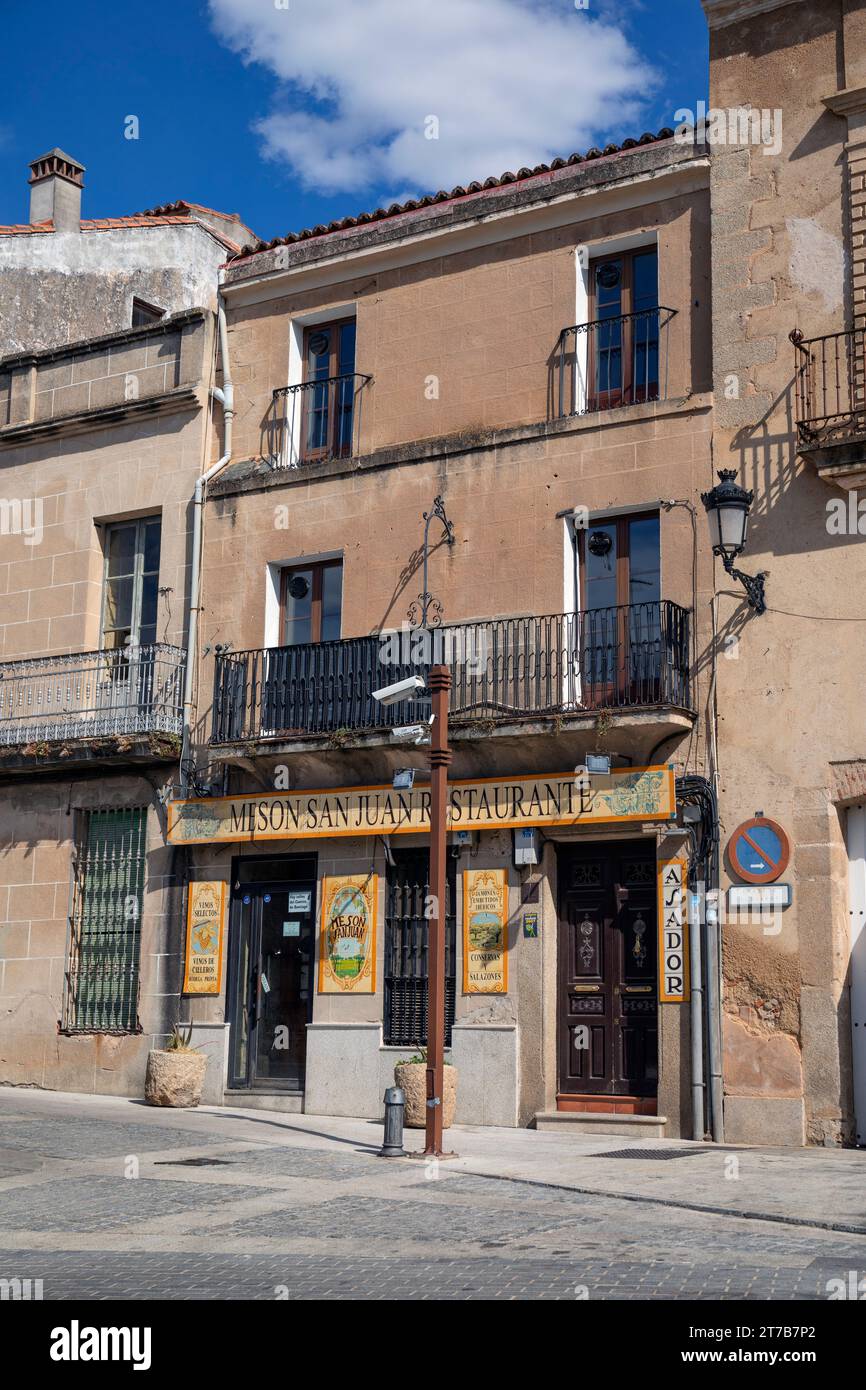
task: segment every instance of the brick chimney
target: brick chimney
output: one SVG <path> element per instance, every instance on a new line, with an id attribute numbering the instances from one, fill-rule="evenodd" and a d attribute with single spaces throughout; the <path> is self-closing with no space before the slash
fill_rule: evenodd
<path id="1" fill-rule="evenodd" d="M 30 163 L 31 175 L 29 182 L 31 187 L 29 220 L 31 224 L 51 219 L 57 232 L 79 232 L 80 225 L 84 167 L 57 147 Z"/>

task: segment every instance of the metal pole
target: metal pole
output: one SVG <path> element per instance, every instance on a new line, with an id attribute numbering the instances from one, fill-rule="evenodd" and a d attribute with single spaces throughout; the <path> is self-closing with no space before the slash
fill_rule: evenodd
<path id="1" fill-rule="evenodd" d="M 703 1032 L 704 1010 L 701 941 L 703 926 L 705 895 L 705 886 L 701 883 L 697 892 L 691 894 L 690 928 L 689 932 L 691 993 L 690 1000 L 692 1097 L 692 1139 L 696 1141 L 703 1140 L 705 1136 L 704 1093 L 704 1043 Z"/>
<path id="2" fill-rule="evenodd" d="M 430 668 L 428 684 L 432 697 L 433 722 L 430 752 L 431 780 L 430 824 L 431 828 L 429 889 L 432 896 L 431 913 L 428 922 L 428 1000 L 426 1090 L 427 1100 L 425 1156 L 439 1157 L 442 1153 L 443 1115 L 442 1105 L 445 1034 L 445 978 L 447 777 L 452 756 L 448 746 L 448 715 L 451 675 L 448 666 L 437 665 Z"/>
<path id="3" fill-rule="evenodd" d="M 724 1143 L 723 1093 L 721 1026 L 721 962 L 719 940 L 718 907 L 718 891 L 708 903 L 706 916 L 707 928 L 706 935 L 707 957 L 706 974 L 707 986 L 709 1082 L 711 1107 L 711 1129 L 713 1140 L 718 1143 Z"/>

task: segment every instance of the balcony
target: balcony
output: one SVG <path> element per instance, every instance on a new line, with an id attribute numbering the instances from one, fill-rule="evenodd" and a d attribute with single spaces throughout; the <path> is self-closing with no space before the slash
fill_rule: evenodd
<path id="1" fill-rule="evenodd" d="M 168 316 L 155 323 L 41 351 L 0 359 L 0 448 L 147 416 L 199 409 L 197 387 L 202 376 L 208 340 L 207 315 L 203 309 L 190 309 Z"/>
<path id="2" fill-rule="evenodd" d="M 65 656 L 0 663 L 0 768 L 7 771 L 56 768 L 106 758 L 118 761 L 153 761 L 176 759 L 182 727 L 184 652 L 172 646 L 161 644 L 131 649 L 94 651 Z"/>
<path id="3" fill-rule="evenodd" d="M 371 376 L 358 373 L 349 373 L 275 389 L 268 426 L 268 455 L 272 465 L 278 468 L 296 468 L 300 466 L 351 457 L 358 454 L 364 388 L 373 380 Z"/>
<path id="4" fill-rule="evenodd" d="M 670 355 L 670 324 L 678 311 L 665 307 L 607 318 L 566 328 L 560 335 L 554 361 L 554 412 L 558 418 L 588 415 L 635 404 L 668 399 L 668 375 Z"/>
<path id="5" fill-rule="evenodd" d="M 371 692 L 413 674 L 424 674 L 432 661 L 444 661 L 452 670 L 451 718 L 457 739 L 477 739 L 508 732 L 522 739 L 531 732 L 559 734 L 567 724 L 578 730 L 596 729 L 604 710 L 605 723 L 635 715 L 654 732 L 668 721 L 659 711 L 681 711 L 687 718 L 673 721 L 674 727 L 690 727 L 690 613 L 674 603 L 663 601 L 601 609 L 579 614 L 505 618 L 406 633 L 225 654 L 216 659 L 211 744 L 218 746 L 261 744 L 365 743 L 369 734 L 381 743 L 391 728 L 417 722 L 427 716 L 430 706 L 416 700 L 383 711 Z M 412 660 L 411 645 L 421 637 L 429 640 L 429 663 Z M 390 643 L 399 643 L 396 660 Z"/>
<path id="6" fill-rule="evenodd" d="M 814 462 L 820 477 L 842 487 L 855 488 L 866 484 L 866 327 L 805 340 L 797 329 L 789 335 L 795 349 L 795 403 L 799 453 Z"/>

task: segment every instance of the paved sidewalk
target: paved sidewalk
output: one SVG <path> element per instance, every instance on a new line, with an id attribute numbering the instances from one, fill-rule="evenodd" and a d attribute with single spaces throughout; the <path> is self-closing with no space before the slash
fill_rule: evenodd
<path id="1" fill-rule="evenodd" d="M 522 1129 L 459 1126 L 445 1133 L 446 1146 L 458 1155 L 438 1165 L 437 1178 L 446 1179 L 460 1173 L 524 1182 L 699 1211 L 764 1218 L 804 1226 L 866 1234 L 866 1150 L 762 1148 L 671 1140 L 622 1139 L 608 1136 L 573 1136 Z M 160 1130 L 168 1122 L 177 1136 L 188 1135 L 190 1145 L 198 1134 L 211 1144 L 217 1134 L 227 1142 L 285 1142 L 343 1156 L 355 1150 L 375 1155 L 381 1143 L 382 1125 L 368 1120 L 203 1106 L 193 1111 L 161 1111 L 134 1100 L 0 1087 L 0 1125 L 9 1102 L 44 1116 L 74 1115 L 83 1108 L 91 1118 L 151 1125 Z M 423 1150 L 423 1134 L 408 1128 L 403 1136 L 407 1152 Z M 409 1160 L 384 1161 L 390 1167 L 415 1169 Z M 2 1173 L 3 1141 L 0 1129 L 0 1177 Z"/>
<path id="2" fill-rule="evenodd" d="M 461 1156 L 438 1164 L 377 1158 L 382 1126 L 367 1121 L 218 1108 L 183 1111 L 155 1110 L 137 1101 L 0 1088 L 0 1278 L 43 1278 L 46 1298 L 392 1298 L 481 1299 L 670 1298 L 736 1299 L 827 1298 L 832 1281 L 866 1276 L 866 1154 L 847 1151 L 727 1149 L 669 1141 L 617 1140 L 509 1130 L 456 1128 L 446 1137 Z M 422 1135 L 407 1131 L 407 1145 L 420 1150 Z"/>

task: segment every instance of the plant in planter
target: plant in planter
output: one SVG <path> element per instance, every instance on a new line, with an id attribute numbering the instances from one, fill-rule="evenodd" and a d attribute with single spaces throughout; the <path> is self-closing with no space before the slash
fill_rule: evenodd
<path id="1" fill-rule="evenodd" d="M 414 1056 L 396 1064 L 394 1069 L 395 1083 L 405 1093 L 404 1123 L 406 1127 L 422 1129 L 426 1128 L 426 1088 L 427 1048 L 419 1048 Z M 453 1124 L 456 1105 L 457 1069 L 446 1061 L 443 1070 L 443 1129 L 449 1129 Z"/>
<path id="2" fill-rule="evenodd" d="M 145 1099 L 148 1104 L 181 1108 L 194 1107 L 199 1104 L 208 1059 L 201 1051 L 191 1045 L 192 1023 L 185 1032 L 176 1023 L 164 1049 L 152 1049 L 148 1055 L 145 1085 Z"/>

